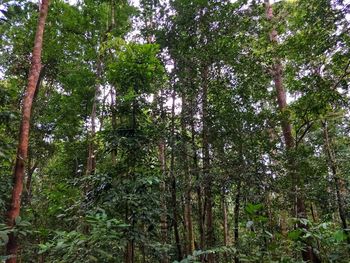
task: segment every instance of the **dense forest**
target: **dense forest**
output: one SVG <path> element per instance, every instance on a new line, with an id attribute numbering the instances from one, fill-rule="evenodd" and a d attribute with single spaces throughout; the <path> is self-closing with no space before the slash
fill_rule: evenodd
<path id="1" fill-rule="evenodd" d="M 268 262 L 350 262 L 350 0 L 142 0 L 138 1 L 118 0 L 0 0 L 0 261 L 8 263 L 24 262 L 55 263 L 138 263 L 207 262 L 211 263 Z"/>

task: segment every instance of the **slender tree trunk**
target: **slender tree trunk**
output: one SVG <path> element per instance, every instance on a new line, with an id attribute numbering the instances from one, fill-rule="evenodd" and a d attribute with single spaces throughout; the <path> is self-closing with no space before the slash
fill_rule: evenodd
<path id="1" fill-rule="evenodd" d="M 316 208 L 314 204 L 315 203 L 311 203 L 310 208 L 312 216 L 314 222 L 317 223 L 318 221 L 318 216 Z"/>
<path id="2" fill-rule="evenodd" d="M 235 247 L 238 248 L 239 244 L 239 212 L 240 208 L 241 192 L 241 180 L 239 180 L 237 184 L 236 194 L 235 198 L 234 215 L 234 239 Z M 234 259 L 235 261 L 235 263 L 239 263 L 239 259 L 236 255 Z"/>
<path id="3" fill-rule="evenodd" d="M 186 206 L 187 214 L 186 212 L 187 217 L 188 225 L 187 223 L 188 241 L 188 253 L 191 254 L 193 253 L 194 249 L 194 235 L 193 231 L 192 212 L 192 205 L 191 190 L 188 189 L 186 193 Z"/>
<path id="4" fill-rule="evenodd" d="M 212 192 L 212 177 L 210 173 L 210 163 L 209 140 L 209 131 L 208 120 L 209 116 L 208 109 L 208 66 L 204 66 L 202 73 L 202 121 L 203 129 L 202 134 L 203 146 L 203 177 L 205 181 L 204 185 L 205 197 L 205 210 L 206 218 L 205 216 L 206 238 L 206 248 L 212 248 L 214 245 L 213 213 L 212 208 L 213 207 Z M 208 262 L 211 263 L 215 262 L 214 254 L 210 253 L 208 256 Z"/>
<path id="5" fill-rule="evenodd" d="M 36 161 L 32 167 L 30 166 L 30 162 L 28 162 L 29 166 L 28 167 L 28 171 L 26 183 L 26 200 L 25 202 L 29 204 L 31 203 L 32 190 L 31 188 L 32 182 L 32 178 L 33 174 L 35 171 L 38 165 L 38 164 Z"/>
<path id="6" fill-rule="evenodd" d="M 186 200 L 185 193 L 183 193 L 181 197 L 181 204 L 183 215 L 183 220 L 181 220 L 183 224 L 183 231 L 179 231 L 182 232 L 182 238 L 183 242 L 182 243 L 183 257 L 186 258 L 189 253 L 188 250 L 188 226 L 187 213 Z"/>
<path id="7" fill-rule="evenodd" d="M 162 210 L 161 219 L 161 238 L 162 244 L 164 247 L 167 243 L 168 236 L 167 229 L 168 231 L 167 214 L 166 193 L 166 176 L 167 172 L 166 157 L 166 147 L 164 138 L 162 137 L 159 142 L 158 145 L 158 156 L 161 168 L 162 175 L 162 179 L 160 184 L 161 200 L 161 206 Z M 163 123 L 165 118 L 165 113 L 163 108 L 163 104 L 162 99 L 160 103 L 161 113 L 161 119 Z M 161 262 L 164 263 L 168 263 L 169 259 L 166 252 L 163 252 Z"/>
<path id="8" fill-rule="evenodd" d="M 186 210 L 187 227 L 188 239 L 188 254 L 193 254 L 195 248 L 194 247 L 194 235 L 193 231 L 192 212 L 192 208 L 191 191 L 191 182 L 189 182 L 190 185 L 189 185 L 185 195 L 186 200 L 185 204 Z"/>
<path id="9" fill-rule="evenodd" d="M 167 243 L 168 236 L 167 229 L 168 231 L 167 216 L 166 194 L 166 167 L 165 148 L 165 144 L 163 140 L 158 146 L 159 150 L 159 158 L 161 163 L 162 179 L 161 183 L 160 184 L 161 200 L 161 204 L 162 212 L 160 220 L 161 220 L 161 238 L 162 244 L 164 247 Z M 162 258 L 161 262 L 164 263 L 170 262 L 166 252 L 162 253 Z"/>
<path id="10" fill-rule="evenodd" d="M 111 27 L 114 28 L 115 28 L 116 23 L 115 20 L 115 1 L 113 0 L 111 0 L 110 4 L 111 6 Z"/>
<path id="11" fill-rule="evenodd" d="M 110 95 L 111 99 L 111 114 L 112 112 L 111 121 L 113 133 L 117 132 L 116 131 L 117 124 L 116 109 L 116 95 L 115 88 L 113 87 L 111 87 Z M 113 148 L 111 152 L 111 160 L 114 167 L 116 164 L 117 149 Z M 115 147 L 117 146 L 113 146 Z"/>
<path id="12" fill-rule="evenodd" d="M 229 234 L 228 217 L 227 206 L 225 189 L 223 185 L 223 189 L 221 199 L 221 205 L 223 217 L 223 240 L 224 246 L 228 246 L 229 244 Z M 224 254 L 225 261 L 228 262 L 228 256 L 226 252 Z"/>
<path id="13" fill-rule="evenodd" d="M 115 87 L 111 86 L 110 93 L 111 103 L 110 108 L 112 116 L 111 121 L 113 133 L 116 131 L 116 127 L 117 123 L 116 118 L 117 120 L 116 111 L 116 99 L 117 101 L 116 91 Z M 111 0 L 110 2 L 111 14 L 111 29 L 113 29 L 116 27 L 115 16 L 115 0 Z M 111 152 L 111 157 L 112 165 L 114 166 L 116 165 L 116 161 L 117 151 L 114 147 Z"/>
<path id="14" fill-rule="evenodd" d="M 333 176 L 335 185 L 336 193 L 338 208 L 339 215 L 341 220 L 341 224 L 344 232 L 346 234 L 348 243 L 350 244 L 350 236 L 347 229 L 348 229 L 346 217 L 346 214 L 344 206 L 344 202 L 340 191 L 341 185 L 340 181 L 341 179 L 339 178 L 338 171 L 335 154 L 332 147 L 331 142 L 328 131 L 328 124 L 325 120 L 324 122 L 322 122 L 323 126 L 324 138 L 324 144 L 326 152 L 328 158 L 328 162 Z"/>
<path id="15" fill-rule="evenodd" d="M 25 165 L 27 161 L 31 113 L 33 100 L 41 69 L 41 57 L 43 42 L 43 37 L 46 19 L 48 14 L 49 0 L 42 0 L 37 29 L 35 37 L 34 45 L 30 70 L 28 79 L 28 83 L 23 100 L 22 113 L 22 117 L 20 125 L 19 140 L 17 151 L 16 163 L 14 169 L 12 197 L 8 212 L 7 224 L 12 229 L 15 225 L 15 219 L 20 215 L 21 199 L 23 188 L 25 168 Z M 9 263 L 15 263 L 17 259 L 16 257 L 18 249 L 18 244 L 15 236 L 12 232 L 9 236 L 9 240 L 7 246 L 7 255 L 13 256 L 5 262 Z"/>
<path id="16" fill-rule="evenodd" d="M 228 220 L 227 205 L 226 198 L 226 194 L 224 193 L 222 193 L 221 200 L 222 198 L 221 202 L 223 218 L 223 240 L 224 246 L 228 246 L 229 244 L 229 237 Z"/>
<path id="17" fill-rule="evenodd" d="M 158 146 L 159 154 L 159 160 L 161 164 L 162 178 L 162 180 L 160 184 L 161 198 L 161 204 L 162 212 L 160 220 L 162 239 L 162 245 L 166 245 L 167 244 L 168 236 L 168 226 L 167 217 L 166 194 L 166 167 L 165 148 L 165 144 L 163 140 L 162 142 L 160 142 Z M 167 257 L 166 252 L 162 257 L 162 262 L 168 262 L 169 260 L 168 255 Z"/>
<path id="18" fill-rule="evenodd" d="M 98 98 L 100 92 L 99 81 L 101 80 L 102 68 L 101 59 L 102 58 L 98 57 L 96 75 L 98 82 L 96 85 L 95 90 L 93 101 L 92 109 L 90 117 L 91 117 L 91 128 L 88 147 L 88 154 L 87 165 L 86 174 L 89 175 L 94 173 L 96 168 L 96 151 L 95 146 L 96 124 L 96 112 L 97 108 Z"/>
<path id="19" fill-rule="evenodd" d="M 198 250 L 203 250 L 205 246 L 205 242 L 204 221 L 204 209 L 202 199 L 203 201 L 202 192 L 202 187 L 200 181 L 199 172 L 198 159 L 196 143 L 196 135 L 194 117 L 194 107 L 193 98 L 191 101 L 190 113 L 191 137 L 192 154 L 193 158 L 191 168 L 193 177 L 196 178 L 197 183 L 196 190 L 197 197 L 198 217 L 198 225 L 200 238 L 198 239 L 200 240 L 199 247 L 197 245 L 196 248 Z"/>
<path id="20" fill-rule="evenodd" d="M 175 159 L 175 104 L 175 91 L 173 91 L 172 98 L 172 103 L 171 124 L 171 150 L 170 167 L 171 189 L 171 194 L 173 210 L 173 224 L 175 240 L 176 244 L 177 258 L 180 262 L 182 259 L 182 250 L 181 246 L 179 230 L 178 221 L 178 215 L 177 192 L 176 179 L 174 171 Z"/>
<path id="21" fill-rule="evenodd" d="M 126 257 L 125 262 L 128 263 L 132 263 L 136 262 L 134 260 L 134 249 L 135 251 L 134 244 L 134 240 L 130 240 L 127 245 Z"/>
<path id="22" fill-rule="evenodd" d="M 293 158 L 289 157 L 288 159 L 290 176 L 294 187 L 292 190 L 295 192 L 296 208 L 298 218 L 306 218 L 307 216 L 304 199 L 302 193 L 300 193 L 301 187 L 300 177 L 296 170 L 297 169 L 296 164 Z M 282 114 L 287 110 L 286 92 L 283 86 L 283 68 L 280 60 L 277 56 L 274 60 L 274 64 L 272 68 L 272 73 L 276 91 L 277 95 L 278 107 Z M 292 134 L 292 126 L 290 122 L 286 116 L 283 116 L 282 119 L 281 124 L 287 152 L 291 151 L 295 148 L 293 135 Z M 303 260 L 313 262 L 320 262 L 319 258 L 315 253 L 311 245 L 309 243 L 311 242 L 306 241 L 304 249 L 302 252 Z M 268 20 L 273 21 L 274 17 L 272 7 L 269 0 L 265 0 L 266 14 Z M 272 44 L 277 45 L 278 43 L 278 32 L 273 28 L 270 34 L 270 40 Z M 298 227 L 305 229 L 307 229 L 307 225 L 299 222 Z"/>
<path id="23" fill-rule="evenodd" d="M 194 250 L 194 235 L 193 231 L 192 212 L 192 199 L 191 195 L 192 191 L 192 172 L 190 168 L 189 160 L 188 155 L 187 133 L 186 122 L 188 115 L 188 106 L 187 101 L 185 96 L 183 96 L 182 99 L 181 125 L 182 140 L 183 144 L 182 147 L 182 153 L 184 169 L 185 174 L 184 178 L 186 186 L 184 197 L 185 200 L 184 205 L 184 218 L 186 229 L 187 235 L 186 233 L 187 249 L 186 254 L 192 254 Z"/>
<path id="24" fill-rule="evenodd" d="M 128 241 L 125 249 L 124 256 L 124 262 L 127 263 L 134 263 L 135 261 L 135 252 L 134 254 L 135 248 L 135 244 L 134 237 L 131 237 Z M 128 204 L 126 204 L 125 215 L 125 220 L 127 223 L 128 221 L 131 227 L 130 230 L 131 233 L 135 232 L 134 231 L 135 225 L 135 221 L 132 212 L 132 208 L 131 210 Z M 131 178 L 134 180 L 134 177 Z"/>

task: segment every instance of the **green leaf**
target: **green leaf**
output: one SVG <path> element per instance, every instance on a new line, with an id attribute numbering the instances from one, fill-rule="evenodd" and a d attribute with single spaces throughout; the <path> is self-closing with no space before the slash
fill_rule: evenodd
<path id="1" fill-rule="evenodd" d="M 334 238 L 337 242 L 341 242 L 345 240 L 346 238 L 346 234 L 343 232 L 345 231 L 339 230 L 335 232 L 333 236 Z"/>
<path id="2" fill-rule="evenodd" d="M 302 233 L 302 231 L 298 229 L 296 230 L 290 231 L 288 234 L 288 238 L 292 239 L 290 240 L 295 240 L 299 239 Z"/>
<path id="3" fill-rule="evenodd" d="M 248 214 L 253 215 L 257 213 L 257 212 L 263 208 L 263 205 L 261 204 L 253 204 L 249 203 L 246 207 L 245 209 Z"/>

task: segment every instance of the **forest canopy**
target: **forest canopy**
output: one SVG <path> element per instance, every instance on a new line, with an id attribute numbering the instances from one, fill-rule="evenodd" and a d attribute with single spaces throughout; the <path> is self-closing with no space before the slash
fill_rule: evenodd
<path id="1" fill-rule="evenodd" d="M 8 263 L 24 262 L 57 263 L 168 263 L 313 262 L 349 263 L 350 250 L 350 0 L 95 0 L 1 0 L 0 5 L 0 261 Z"/>

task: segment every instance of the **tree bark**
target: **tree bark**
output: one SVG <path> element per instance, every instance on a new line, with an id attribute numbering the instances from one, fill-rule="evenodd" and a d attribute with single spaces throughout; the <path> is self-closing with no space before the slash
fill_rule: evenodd
<path id="1" fill-rule="evenodd" d="M 286 92 L 283 86 L 283 68 L 280 60 L 276 55 L 272 68 L 272 72 L 273 80 L 275 85 L 275 89 L 277 96 L 278 108 L 283 115 L 286 112 L 287 108 Z M 301 187 L 300 177 L 296 171 L 296 166 L 295 162 L 293 158 L 289 156 L 288 158 L 289 170 L 290 177 L 292 181 L 293 185 L 292 191 L 295 191 L 296 209 L 297 214 L 297 218 L 307 218 L 305 203 L 302 194 L 300 193 Z M 285 141 L 287 153 L 290 153 L 295 147 L 294 138 L 292 134 L 292 126 L 287 116 L 282 116 L 281 124 L 283 135 Z M 304 249 L 302 252 L 302 256 L 304 261 L 316 262 L 320 262 L 318 257 L 315 253 L 311 245 L 306 240 Z M 265 0 L 266 14 L 267 19 L 270 21 L 274 20 L 273 10 L 269 0 Z M 272 44 L 277 45 L 278 43 L 278 33 L 274 27 L 270 33 L 270 40 Z M 304 229 L 308 228 L 306 224 L 300 223 L 299 222 L 298 227 Z"/>
<path id="2" fill-rule="evenodd" d="M 46 19 L 48 14 L 49 0 L 42 0 L 39 15 L 39 19 L 36 32 L 32 57 L 30 70 L 28 79 L 28 83 L 24 97 L 22 109 L 22 117 L 20 125 L 19 140 L 17 151 L 16 163 L 14 169 L 14 178 L 11 203 L 8 212 L 7 225 L 12 229 L 15 225 L 15 219 L 20 215 L 21 200 L 23 189 L 25 166 L 28 156 L 28 148 L 30 128 L 30 123 L 33 99 L 34 97 L 41 70 L 41 57 L 43 42 L 43 37 Z M 9 236 L 9 241 L 7 245 L 7 256 L 13 256 L 6 261 L 8 263 L 15 263 L 17 259 L 16 256 L 18 249 L 18 244 L 16 238 L 12 232 Z"/>

